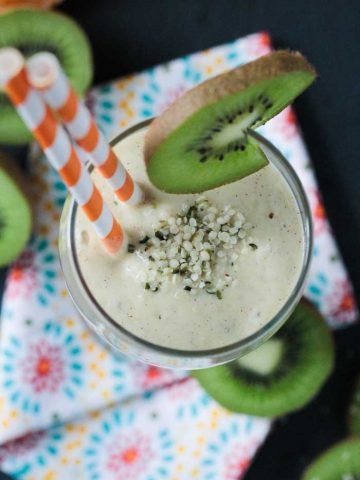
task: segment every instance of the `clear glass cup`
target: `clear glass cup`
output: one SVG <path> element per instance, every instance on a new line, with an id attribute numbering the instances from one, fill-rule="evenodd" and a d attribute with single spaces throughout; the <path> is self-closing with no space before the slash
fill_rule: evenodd
<path id="1" fill-rule="evenodd" d="M 106 313 L 93 296 L 87 285 L 80 269 L 75 246 L 75 222 L 77 206 L 71 197 L 67 198 L 62 214 L 60 224 L 59 249 L 61 263 L 68 289 L 74 303 L 80 313 L 88 324 L 97 334 L 117 351 L 147 363 L 167 368 L 192 369 L 204 368 L 228 362 L 246 354 L 259 346 L 273 335 L 285 322 L 300 300 L 309 268 L 312 250 L 312 228 L 310 211 L 306 196 L 300 181 L 293 169 L 280 152 L 268 141 L 257 133 L 253 133 L 269 160 L 281 174 L 289 186 L 297 202 L 301 217 L 304 240 L 304 250 L 302 267 L 296 284 L 287 301 L 272 319 L 255 333 L 232 344 L 215 349 L 191 351 L 169 348 L 149 342 L 133 334 L 117 323 Z M 147 120 L 124 131 L 111 142 L 113 146 L 136 131 L 146 127 L 151 120 Z"/>

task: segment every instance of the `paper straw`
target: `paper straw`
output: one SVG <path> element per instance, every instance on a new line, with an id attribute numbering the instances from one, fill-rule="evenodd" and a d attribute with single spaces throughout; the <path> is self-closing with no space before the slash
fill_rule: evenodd
<path id="1" fill-rule="evenodd" d="M 108 181 L 119 200 L 130 205 L 136 205 L 142 201 L 143 196 L 141 190 L 118 159 L 96 124 L 90 112 L 84 104 L 78 97 L 61 67 L 57 59 L 53 54 L 45 52 L 33 55 L 27 62 L 29 78 L 31 85 L 42 92 L 47 102 L 59 115 L 73 138 L 88 155 L 93 164 Z"/>
<path id="2" fill-rule="evenodd" d="M 52 112 L 40 94 L 32 88 L 28 80 L 24 60 L 20 52 L 13 48 L 2 48 L 0 52 L 0 85 L 5 91 L 14 105 L 17 111 L 42 148 L 53 167 L 57 170 L 77 202 L 82 208 L 109 252 L 114 253 L 126 244 L 125 235 L 121 227 L 112 214 L 92 180 L 87 169 L 80 160 L 63 126 L 58 124 Z"/>

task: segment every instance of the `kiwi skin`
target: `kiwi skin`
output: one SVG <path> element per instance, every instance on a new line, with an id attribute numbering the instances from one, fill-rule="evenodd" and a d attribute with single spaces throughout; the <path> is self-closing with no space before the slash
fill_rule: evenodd
<path id="1" fill-rule="evenodd" d="M 7 255 L 6 258 L 0 258 L 0 268 L 6 266 L 16 259 L 26 245 L 31 235 L 34 218 L 34 213 L 32 207 L 32 203 L 28 185 L 21 170 L 20 169 L 13 158 L 0 151 L 0 171 L 3 171 L 10 181 L 14 183 L 14 188 L 17 188 L 18 192 L 23 198 L 24 208 L 28 208 L 29 217 L 27 219 L 27 225 L 24 226 L 26 231 L 23 236 L 22 242 L 19 242 L 18 249 L 17 251 L 12 252 L 12 255 Z M 0 213 L 0 221 L 1 219 L 1 211 Z"/>
<path id="2" fill-rule="evenodd" d="M 229 410 L 234 412 L 266 417 L 278 417 L 300 409 L 310 402 L 319 391 L 332 371 L 334 363 L 334 347 L 332 335 L 320 314 L 311 303 L 303 299 L 289 318 L 288 322 L 273 338 L 282 340 L 288 352 L 284 359 L 280 359 L 279 365 L 271 375 L 260 378 L 251 374 L 245 369 L 239 369 L 237 361 L 215 367 L 191 372 L 202 386 L 216 401 Z M 297 340 L 300 342 L 297 350 L 291 351 L 288 346 Z M 290 369 L 283 374 L 282 370 L 285 366 Z M 300 360 L 296 360 L 300 352 L 303 355 Z M 292 365 L 289 359 L 294 359 Z"/>
<path id="3" fill-rule="evenodd" d="M 146 135 L 144 150 L 145 162 L 148 162 L 162 142 L 189 117 L 202 108 L 218 101 L 224 97 L 252 87 L 265 79 L 269 80 L 281 73 L 291 73 L 295 71 L 304 71 L 309 73 L 313 80 L 316 76 L 316 72 L 312 66 L 301 53 L 284 50 L 278 50 L 226 73 L 213 77 L 187 92 L 172 104 L 159 116 L 152 122 Z M 265 121 L 257 123 L 254 127 L 260 126 Z"/>
<path id="4" fill-rule="evenodd" d="M 46 50 L 56 54 L 65 71 L 69 77 L 73 87 L 79 94 L 83 94 L 89 86 L 93 75 L 92 56 L 89 42 L 81 27 L 71 18 L 61 13 L 32 9 L 15 9 L 0 15 L 0 47 L 13 46 L 18 48 L 26 58 L 42 50 Z M 0 91 L 0 143 L 4 144 L 19 145 L 29 143 L 32 139 L 32 135 L 25 125 L 4 93 Z M 66 34 L 71 31 L 71 35 Z"/>
<path id="5" fill-rule="evenodd" d="M 307 468 L 301 480 L 355 480 L 360 478 L 360 439 L 350 439 L 338 443 L 322 454 Z"/>

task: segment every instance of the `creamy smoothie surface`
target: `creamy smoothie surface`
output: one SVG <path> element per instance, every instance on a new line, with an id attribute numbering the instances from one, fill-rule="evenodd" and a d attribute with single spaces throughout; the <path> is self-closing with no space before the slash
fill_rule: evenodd
<path id="1" fill-rule="evenodd" d="M 197 195 L 173 195 L 160 192 L 152 186 L 147 177 L 142 153 L 145 129 L 132 134 L 116 145 L 115 151 L 131 175 L 146 192 L 146 202 L 136 208 L 120 204 L 107 184 L 97 173 L 92 175 L 113 212 L 129 236 L 130 251 L 113 257 L 108 255 L 81 210 L 77 210 L 75 235 L 78 260 L 84 278 L 95 299 L 113 320 L 132 333 L 146 340 L 159 345 L 182 350 L 200 350 L 217 348 L 236 342 L 254 333 L 272 319 L 289 297 L 300 275 L 304 253 L 303 231 L 299 209 L 291 190 L 275 167 L 271 164 L 254 174 L 234 183 Z M 204 275 L 198 265 L 209 265 L 208 251 L 212 248 L 211 240 L 192 247 L 182 241 L 178 248 L 177 257 L 170 260 L 161 256 L 164 235 L 158 230 L 165 226 L 165 239 L 169 230 L 176 234 L 179 229 L 188 236 L 191 244 L 192 233 L 199 227 L 199 218 L 189 221 L 185 230 L 179 223 L 186 215 L 189 220 L 195 207 L 207 225 L 214 219 L 223 247 L 217 254 L 218 264 Z M 177 260 L 182 250 L 185 259 L 198 259 L 188 279 L 187 264 Z M 168 253 L 174 246 L 177 253 L 177 247 L 175 242 L 166 246 Z M 231 224 L 223 228 L 228 219 Z"/>

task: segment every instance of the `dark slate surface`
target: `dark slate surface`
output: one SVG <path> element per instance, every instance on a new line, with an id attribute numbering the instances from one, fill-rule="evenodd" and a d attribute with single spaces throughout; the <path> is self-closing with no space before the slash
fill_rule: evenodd
<path id="1" fill-rule="evenodd" d="M 296 102 L 296 108 L 308 147 L 313 160 L 329 216 L 359 299 L 360 295 L 360 264 L 359 260 L 360 228 L 359 150 L 360 60 L 360 5 L 358 1 L 326 0 L 293 2 L 277 0 L 271 2 L 264 0 L 151 0 L 103 0 L 99 2 L 84 0 L 68 1 L 61 6 L 62 10 L 75 17 L 87 31 L 93 44 L 96 64 L 96 82 L 101 82 L 169 60 L 180 55 L 210 47 L 259 30 L 267 30 L 272 36 L 276 47 L 288 47 L 301 50 L 319 70 L 318 82 Z M 246 476 L 246 480 L 298 480 L 305 465 L 321 451 L 346 435 L 346 410 L 354 378 L 360 371 L 360 324 L 336 333 L 337 365 L 335 372 L 319 397 L 303 411 L 278 421 Z"/>

